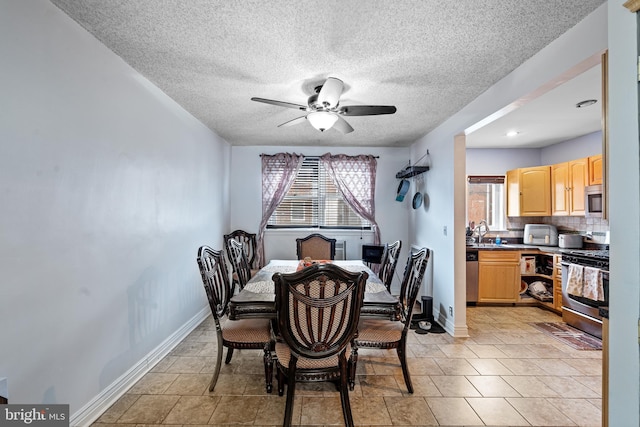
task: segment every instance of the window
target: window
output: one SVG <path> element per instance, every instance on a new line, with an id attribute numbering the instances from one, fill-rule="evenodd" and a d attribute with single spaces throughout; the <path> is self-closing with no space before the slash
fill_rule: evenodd
<path id="1" fill-rule="evenodd" d="M 267 224 L 267 228 L 294 228 L 298 227 L 311 228 L 340 228 L 369 229 L 371 224 L 355 213 L 342 197 L 318 157 L 306 157 L 293 184 L 280 204 L 272 215 Z"/>
<path id="2" fill-rule="evenodd" d="M 506 230 L 505 211 L 505 195 L 504 176 L 468 176 L 467 195 L 467 219 L 468 223 L 472 221 L 477 225 L 482 220 L 486 220 L 488 226 L 490 230 Z"/>

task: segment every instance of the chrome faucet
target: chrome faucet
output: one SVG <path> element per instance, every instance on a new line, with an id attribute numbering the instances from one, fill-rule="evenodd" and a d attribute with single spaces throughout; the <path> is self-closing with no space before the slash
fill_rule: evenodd
<path id="1" fill-rule="evenodd" d="M 482 219 L 477 226 L 474 231 L 475 231 L 478 237 L 478 243 L 481 244 L 483 240 L 483 238 L 487 233 L 489 230 L 489 228 L 486 222 L 486 220 Z"/>

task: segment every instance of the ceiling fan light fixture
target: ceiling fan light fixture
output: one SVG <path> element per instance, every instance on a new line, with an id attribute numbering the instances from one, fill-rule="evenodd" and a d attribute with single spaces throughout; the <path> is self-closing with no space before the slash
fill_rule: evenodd
<path id="1" fill-rule="evenodd" d="M 337 115 L 333 113 L 322 111 L 312 112 L 307 115 L 307 119 L 313 127 L 322 132 L 331 128 L 335 124 L 338 119 Z"/>

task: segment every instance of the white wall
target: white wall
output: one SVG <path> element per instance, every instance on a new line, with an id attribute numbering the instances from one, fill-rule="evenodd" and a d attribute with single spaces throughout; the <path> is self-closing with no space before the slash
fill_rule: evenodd
<path id="1" fill-rule="evenodd" d="M 601 130 L 588 134 L 546 147 L 541 150 L 541 165 L 550 165 L 595 155 L 602 154 L 602 147 L 603 143 Z"/>
<path id="2" fill-rule="evenodd" d="M 520 148 L 490 149 L 466 148 L 466 175 L 496 175 L 505 174 L 506 171 L 518 168 L 543 165 L 550 165 L 602 153 L 602 132 L 598 131 L 542 148 Z"/>
<path id="3" fill-rule="evenodd" d="M 640 157 L 639 152 L 637 58 L 638 52 L 636 16 L 622 6 L 623 0 L 609 1 L 609 143 L 609 214 L 611 227 L 610 266 L 610 317 L 609 426 L 640 426 L 640 379 L 638 335 L 638 320 L 640 316 L 640 210 Z"/>
<path id="4" fill-rule="evenodd" d="M 515 149 L 494 149 L 466 148 L 466 175 L 504 175 L 506 171 L 522 167 L 537 166 L 541 164 L 541 154 L 539 148 L 533 148 L 525 149 L 521 148 Z"/>
<path id="5" fill-rule="evenodd" d="M 412 146 L 412 159 L 420 158 L 428 149 L 432 154 L 433 166 L 430 172 L 430 183 L 438 183 L 430 188 L 431 204 L 432 208 L 428 211 L 414 212 L 411 218 L 410 236 L 414 237 L 414 243 L 430 247 L 434 250 L 433 295 L 435 310 L 439 310 L 438 316 L 448 331 L 456 336 L 467 335 L 465 285 L 465 194 L 464 175 L 466 171 L 465 149 L 454 143 L 454 136 L 462 133 L 466 129 L 522 97 L 533 92 L 587 59 L 607 49 L 607 7 L 603 5 L 566 33 L 554 41 L 470 103 Z M 448 315 L 448 306 L 453 308 L 453 316 Z"/>
<path id="6" fill-rule="evenodd" d="M 230 209 L 232 213 L 229 230 L 242 229 L 253 232 L 257 232 L 261 219 L 261 159 L 259 155 L 263 153 L 272 154 L 285 151 L 298 153 L 310 156 L 318 156 L 327 152 L 352 155 L 369 154 L 378 156 L 375 200 L 376 216 L 381 232 L 381 242 L 390 242 L 400 239 L 403 245 L 392 291 L 399 287 L 399 282 L 405 263 L 410 241 L 406 219 L 410 210 L 415 187 L 415 179 L 411 184 L 411 189 L 402 203 L 395 201 L 399 182 L 395 177 L 396 173 L 409 164 L 409 148 L 328 147 L 285 147 L 233 146 L 232 150 L 231 169 L 231 186 Z M 305 236 L 318 230 L 300 229 L 295 231 L 275 230 L 268 230 L 265 235 L 265 253 L 267 259 L 296 259 L 295 238 Z M 361 259 L 361 244 L 373 242 L 372 232 L 322 230 L 321 233 L 330 237 L 346 240 L 347 257 L 353 259 Z"/>
<path id="7" fill-rule="evenodd" d="M 8 377 L 9 403 L 69 403 L 72 416 L 109 387 L 176 331 L 208 310 L 196 262 L 197 247 L 204 243 L 219 247 L 228 221 L 228 174 L 230 151 L 228 144 L 198 122 L 47 0 L 0 1 L 0 141 L 0 269 L 4 277 L 0 284 L 0 377 Z"/>

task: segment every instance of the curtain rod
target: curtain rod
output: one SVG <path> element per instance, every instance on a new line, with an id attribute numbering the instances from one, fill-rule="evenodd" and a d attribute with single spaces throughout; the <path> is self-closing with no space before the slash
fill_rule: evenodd
<path id="1" fill-rule="evenodd" d="M 319 158 L 321 156 L 312 156 L 302 155 L 305 157 L 315 157 Z M 259 154 L 259 157 L 262 157 L 264 155 L 268 155 L 264 153 L 263 154 Z M 377 159 L 378 158 L 380 158 L 380 156 L 371 156 Z"/>

